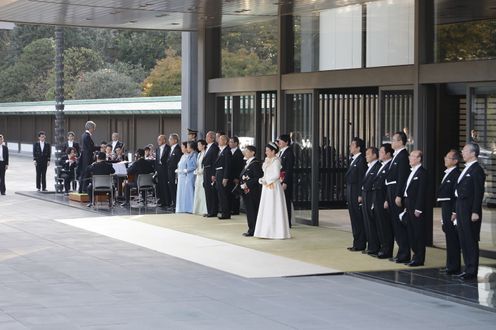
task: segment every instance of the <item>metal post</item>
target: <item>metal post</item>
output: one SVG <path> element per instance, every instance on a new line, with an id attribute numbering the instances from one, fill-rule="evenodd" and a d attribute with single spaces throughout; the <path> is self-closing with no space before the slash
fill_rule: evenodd
<path id="1" fill-rule="evenodd" d="M 65 136 L 64 123 L 64 66 L 63 62 L 64 42 L 64 38 L 63 27 L 57 26 L 55 29 L 55 40 L 56 44 L 55 53 L 56 89 L 56 102 L 55 109 L 56 107 L 55 124 L 55 144 L 56 150 L 55 157 L 56 155 L 55 169 L 55 188 L 56 192 L 64 192 L 64 184 L 61 176 L 63 165 L 61 162 L 61 157 L 63 154 L 62 150 Z"/>

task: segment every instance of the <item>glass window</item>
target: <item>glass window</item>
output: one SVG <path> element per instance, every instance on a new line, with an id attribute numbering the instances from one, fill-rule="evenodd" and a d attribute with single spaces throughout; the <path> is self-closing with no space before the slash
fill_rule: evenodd
<path id="1" fill-rule="evenodd" d="M 291 138 L 291 144 L 295 157 L 293 184 L 293 191 L 292 189 L 293 198 L 294 214 L 295 218 L 310 220 L 312 215 L 311 209 L 312 165 L 311 167 L 312 144 L 312 94 L 306 93 L 302 94 L 291 94 L 287 95 L 287 128 Z"/>
<path id="2" fill-rule="evenodd" d="M 414 51 L 414 0 L 381 0 L 343 6 L 338 6 L 334 3 L 330 3 L 329 7 L 307 15 L 295 14 L 294 19 L 294 72 L 305 72 L 380 66 L 412 64 Z"/>
<path id="3" fill-rule="evenodd" d="M 239 77 L 277 74 L 278 42 L 278 31 L 276 18 L 267 21 L 230 27 L 221 29 L 221 47 L 222 51 L 221 55 L 222 59 L 221 63 L 222 77 Z"/>
<path id="4" fill-rule="evenodd" d="M 455 5 L 452 4 L 453 1 L 441 0 L 435 0 L 435 11 L 434 15 L 435 23 L 435 31 L 434 58 L 435 62 L 447 62 L 475 60 L 496 58 L 496 17 L 495 10 L 481 1 L 467 2 Z"/>

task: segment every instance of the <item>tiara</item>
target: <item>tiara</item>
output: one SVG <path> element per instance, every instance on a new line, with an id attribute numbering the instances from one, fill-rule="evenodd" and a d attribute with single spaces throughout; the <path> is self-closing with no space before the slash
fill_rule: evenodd
<path id="1" fill-rule="evenodd" d="M 276 150 L 278 149 L 277 145 L 273 142 L 269 142 L 269 145 Z"/>

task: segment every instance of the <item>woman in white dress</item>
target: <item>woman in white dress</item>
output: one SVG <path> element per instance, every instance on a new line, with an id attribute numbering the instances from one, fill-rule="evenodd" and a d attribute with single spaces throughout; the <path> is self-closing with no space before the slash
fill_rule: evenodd
<path id="1" fill-rule="evenodd" d="M 259 181 L 262 186 L 262 191 L 261 198 L 254 235 L 256 237 L 274 239 L 285 239 L 290 238 L 289 224 L 284 193 L 280 179 L 280 171 L 282 167 L 280 160 L 276 155 L 278 151 L 278 147 L 272 142 L 266 146 L 265 150 L 266 158 L 262 167 L 264 175 Z"/>
<path id="2" fill-rule="evenodd" d="M 205 150 L 208 143 L 204 140 L 198 140 L 197 146 L 198 150 L 198 156 L 196 162 L 196 168 L 195 172 L 196 176 L 195 186 L 194 199 L 193 213 L 195 214 L 204 215 L 208 213 L 206 203 L 206 199 L 205 190 L 203 186 L 203 168 L 202 164 L 205 153 Z"/>

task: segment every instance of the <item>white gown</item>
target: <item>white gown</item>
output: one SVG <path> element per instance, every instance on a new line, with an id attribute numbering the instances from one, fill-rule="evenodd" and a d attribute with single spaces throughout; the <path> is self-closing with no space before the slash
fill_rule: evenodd
<path id="1" fill-rule="evenodd" d="M 194 200 L 193 213 L 196 214 L 203 215 L 208 213 L 206 203 L 206 199 L 205 190 L 203 184 L 203 170 L 202 162 L 206 151 L 202 151 L 199 155 L 197 159 L 196 172 L 195 170 L 196 178 L 195 185 Z"/>
<path id="2" fill-rule="evenodd" d="M 281 163 L 279 158 L 275 157 L 266 159 L 262 167 L 265 176 L 259 180 L 263 183 L 260 204 L 254 233 L 254 237 L 274 239 L 286 239 L 291 237 L 289 229 L 288 214 L 287 214 L 285 197 L 280 178 Z"/>

